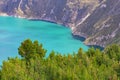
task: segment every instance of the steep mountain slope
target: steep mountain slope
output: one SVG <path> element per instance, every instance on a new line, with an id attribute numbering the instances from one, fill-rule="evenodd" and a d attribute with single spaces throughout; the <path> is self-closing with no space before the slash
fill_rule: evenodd
<path id="1" fill-rule="evenodd" d="M 58 23 L 59 24 L 60 24 L 71 27 L 72 30 L 74 35 L 76 35 L 81 36 L 86 38 L 85 43 L 88 45 L 98 45 L 103 47 L 109 44 L 114 43 L 120 43 L 120 34 L 119 36 L 120 30 L 120 0 L 1 0 L 0 3 L 0 13 L 1 15 L 5 14 L 13 16 L 23 17 L 31 19 L 35 19 L 46 20 Z"/>
<path id="2" fill-rule="evenodd" d="M 52 21 L 63 24 L 67 25 L 73 27 L 71 26 L 75 24 L 75 23 L 80 21 L 80 19 L 90 12 L 92 12 L 93 9 L 98 5 L 99 1 L 97 0 L 88 0 L 90 1 L 84 0 L 1 0 L 0 3 L 1 3 L 0 6 L 0 12 L 5 13 L 9 15 L 19 16 L 24 17 L 36 19 L 40 19 Z"/>
<path id="3" fill-rule="evenodd" d="M 105 46 L 109 44 L 115 43 L 119 43 L 120 45 L 120 0 L 108 0 L 95 9 L 90 16 L 82 23 L 80 25 L 76 26 L 76 30 L 75 28 L 74 33 L 78 35 L 85 36 L 87 38 L 85 42 L 86 44 L 91 45 L 99 45 L 104 47 Z"/>

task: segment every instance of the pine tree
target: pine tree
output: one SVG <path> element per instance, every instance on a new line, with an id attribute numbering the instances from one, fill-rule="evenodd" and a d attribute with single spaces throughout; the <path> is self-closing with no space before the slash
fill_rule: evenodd
<path id="1" fill-rule="evenodd" d="M 44 49 L 43 48 L 42 44 L 39 44 L 38 41 L 34 41 L 33 43 L 30 39 L 29 39 L 25 40 L 25 41 L 20 44 L 22 45 L 18 48 L 18 52 L 21 56 L 22 57 L 26 59 L 27 60 L 31 58 L 41 57 L 41 58 L 45 57 L 46 50 Z"/>

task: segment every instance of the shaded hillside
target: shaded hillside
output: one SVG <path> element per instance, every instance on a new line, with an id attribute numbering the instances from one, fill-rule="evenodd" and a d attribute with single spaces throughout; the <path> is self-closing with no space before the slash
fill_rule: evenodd
<path id="1" fill-rule="evenodd" d="M 83 0 L 43 0 L 45 1 L 41 0 L 6 0 L 8 1 L 4 0 L 1 0 L 0 3 L 1 3 L 0 7 L 1 7 L 0 9 L 1 13 L 5 13 L 9 15 L 19 16 L 28 18 L 41 19 L 52 21 L 63 24 L 68 25 L 72 27 L 72 25 L 75 25 L 75 23 L 79 22 L 81 18 L 85 16 L 88 12 L 92 12 L 92 8 L 93 9 L 98 5 L 99 1 L 97 0 L 89 0 L 91 1 Z M 93 5 L 94 4 L 96 5 Z"/>
<path id="2" fill-rule="evenodd" d="M 82 23 L 79 25 L 75 27 L 77 27 L 74 31 L 75 34 L 83 36 L 85 35 L 86 39 L 87 38 L 85 42 L 86 44 L 91 45 L 98 45 L 103 46 L 114 43 L 119 43 L 120 45 L 120 34 L 119 36 L 120 32 L 120 0 L 108 0 L 102 4 L 94 10 L 90 16 Z"/>

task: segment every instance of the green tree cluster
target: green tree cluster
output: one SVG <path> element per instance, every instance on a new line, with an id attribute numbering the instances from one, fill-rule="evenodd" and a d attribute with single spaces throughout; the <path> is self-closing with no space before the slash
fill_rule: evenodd
<path id="1" fill-rule="evenodd" d="M 33 43 L 30 39 L 29 39 L 25 40 L 25 41 L 20 44 L 22 45 L 18 48 L 18 52 L 21 56 L 22 57 L 26 59 L 27 60 L 29 60 L 31 58 L 35 58 L 37 56 L 38 58 L 38 56 L 42 58 L 45 57 L 46 50 L 44 48 L 43 50 L 42 44 L 39 44 L 38 41 L 34 41 Z"/>
<path id="2" fill-rule="evenodd" d="M 4 61 L 1 67 L 0 72 L 0 80 L 120 80 L 120 46 L 118 45 L 112 45 L 107 47 L 102 51 L 101 51 L 98 49 L 91 48 L 87 51 L 85 52 L 80 48 L 77 53 L 65 55 L 61 55 L 60 53 L 55 53 L 57 52 L 52 51 L 48 57 L 45 57 L 46 50 L 42 47 L 42 45 L 37 42 L 39 41 L 36 41 L 32 42 L 32 41 L 28 39 L 21 43 L 21 45 L 18 50 L 18 51 L 22 58 L 10 58 L 6 61 Z"/>

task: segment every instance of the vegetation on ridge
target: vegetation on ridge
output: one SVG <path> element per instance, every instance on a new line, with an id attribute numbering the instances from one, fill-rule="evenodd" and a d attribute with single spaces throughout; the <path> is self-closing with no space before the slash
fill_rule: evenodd
<path id="1" fill-rule="evenodd" d="M 80 48 L 77 53 L 73 54 L 65 55 L 58 54 L 53 51 L 50 54 L 46 59 L 45 56 L 46 51 L 42 46 L 42 45 L 37 42 L 39 41 L 36 41 L 32 42 L 32 41 L 28 39 L 21 43 L 21 45 L 18 49 L 19 54 L 23 57 L 20 59 L 16 57 L 17 58 L 8 58 L 8 60 L 3 62 L 3 64 L 0 71 L 0 80 L 119 80 L 120 78 L 120 46 L 116 45 L 112 45 L 105 48 L 104 51 L 100 51 L 99 49 L 90 48 L 89 50 L 85 52 Z"/>

